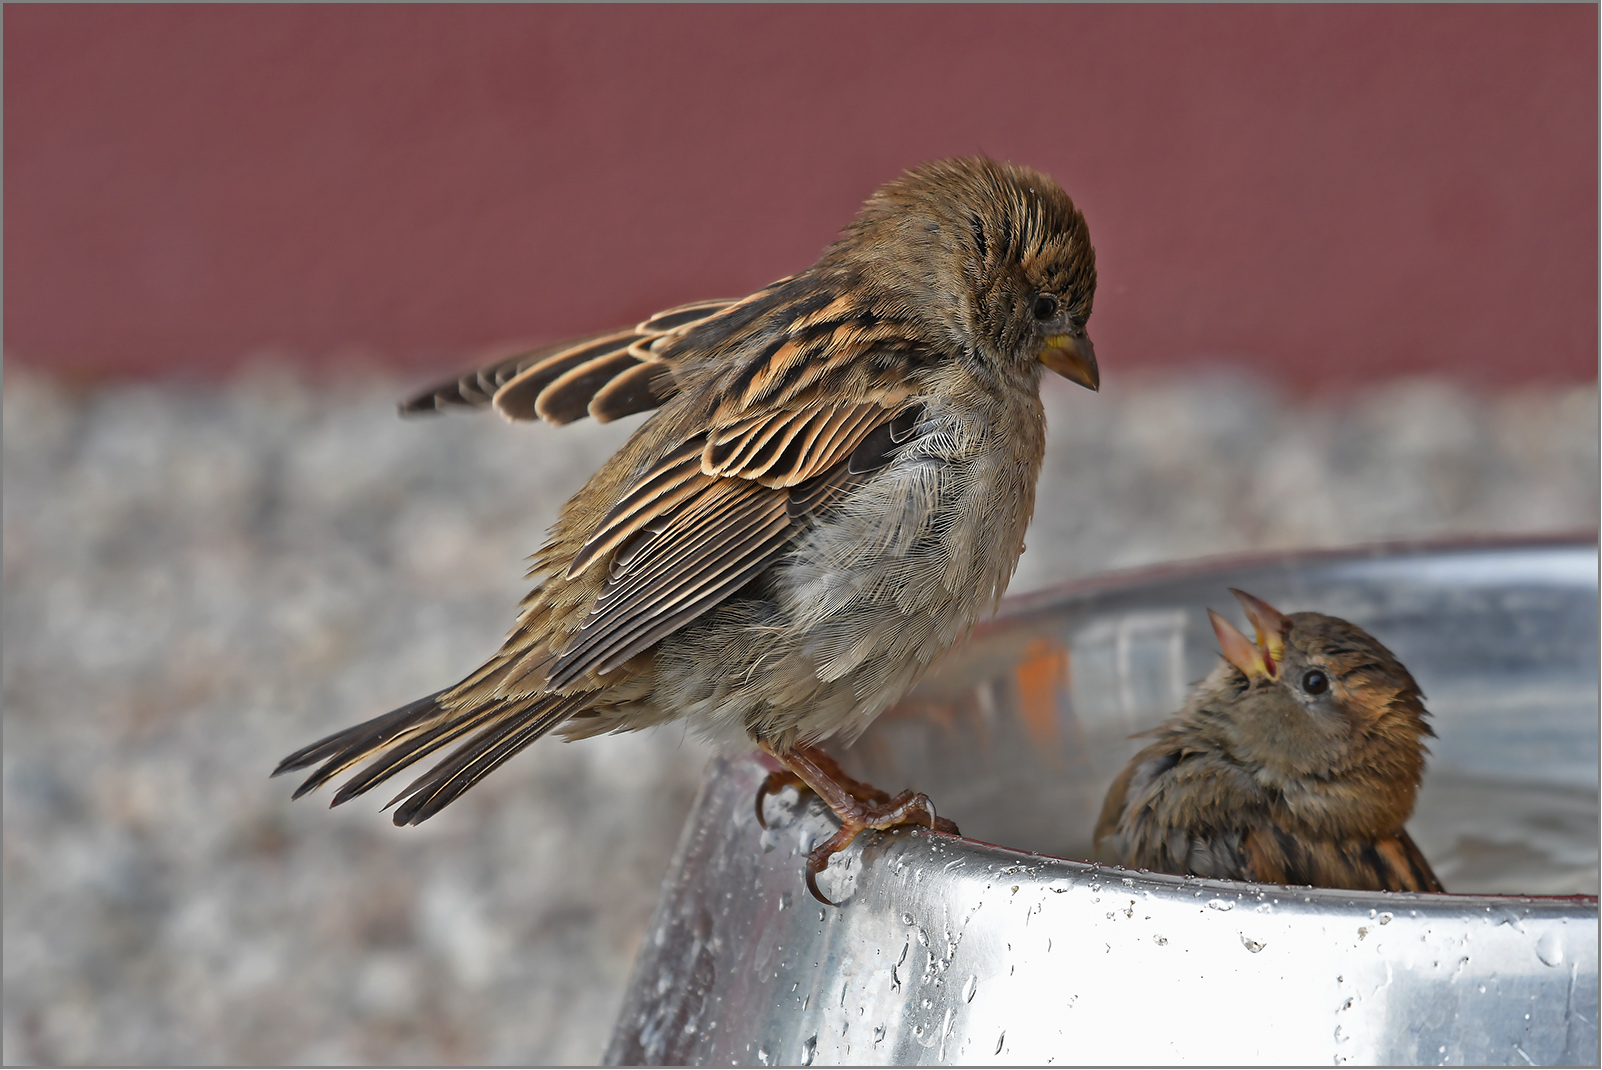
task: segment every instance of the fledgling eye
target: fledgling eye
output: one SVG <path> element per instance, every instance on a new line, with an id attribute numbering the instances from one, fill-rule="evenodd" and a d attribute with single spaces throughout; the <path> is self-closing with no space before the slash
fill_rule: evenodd
<path id="1" fill-rule="evenodd" d="M 1034 317 L 1038 320 L 1048 320 L 1056 315 L 1060 304 L 1059 300 L 1055 295 L 1048 293 L 1041 293 L 1035 297 L 1031 310 Z"/>
<path id="2" fill-rule="evenodd" d="M 1319 695 L 1329 690 L 1329 682 L 1325 673 L 1315 668 L 1304 673 L 1301 679 L 1301 687 L 1304 692 L 1310 695 Z"/>

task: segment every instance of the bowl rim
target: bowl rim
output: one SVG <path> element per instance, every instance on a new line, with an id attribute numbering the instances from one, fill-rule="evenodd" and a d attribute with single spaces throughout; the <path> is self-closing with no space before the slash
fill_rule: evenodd
<path id="1" fill-rule="evenodd" d="M 1383 540 L 1333 547 L 1233 552 L 1178 559 L 1154 564 L 1105 571 L 1061 581 L 1004 597 L 996 614 L 976 625 L 971 635 L 976 637 L 1064 602 L 1102 595 L 1132 593 L 1177 581 L 1202 578 L 1209 574 L 1273 566 L 1323 565 L 1370 560 L 1470 554 L 1495 551 L 1590 550 L 1602 568 L 1602 550 L 1597 529 L 1532 535 L 1457 536 L 1434 538 Z"/>
<path id="2" fill-rule="evenodd" d="M 1004 598 L 998 612 L 975 627 L 970 638 L 978 639 L 1028 621 L 1067 604 L 1115 594 L 1135 593 L 1175 582 L 1251 568 L 1335 564 L 1376 559 L 1398 560 L 1431 556 L 1463 556 L 1501 551 L 1587 550 L 1602 563 L 1597 530 L 1520 536 L 1477 536 L 1376 541 L 1343 547 L 1260 551 L 1211 555 L 1100 573 L 1063 581 Z M 1552 895 L 1362 891 L 1172 875 L 1071 858 L 960 836 L 945 836 L 949 843 L 992 861 L 1019 856 L 1089 868 L 1114 880 L 1132 879 L 1193 888 L 1217 887 L 1221 891 L 1256 894 L 1261 888 L 1292 889 L 1295 895 L 1328 900 L 1364 899 L 1364 907 L 1381 902 L 1439 903 L 1457 910 L 1480 904 L 1487 909 L 1515 904 L 1577 907 L 1597 911 L 1600 897 L 1586 894 Z"/>

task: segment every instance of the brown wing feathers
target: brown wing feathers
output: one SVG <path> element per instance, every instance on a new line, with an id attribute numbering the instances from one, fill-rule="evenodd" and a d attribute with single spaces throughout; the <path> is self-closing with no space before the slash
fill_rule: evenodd
<path id="1" fill-rule="evenodd" d="M 781 554 L 818 511 L 889 459 L 918 416 L 904 385 L 886 390 L 865 381 L 838 403 L 809 404 L 801 397 L 823 372 L 806 368 L 820 344 L 895 347 L 893 329 L 839 301 L 818 303 L 815 296 L 791 311 L 791 328 L 710 388 L 723 399 L 710 420 L 711 428 L 665 456 L 631 481 L 564 571 L 558 566 L 548 583 L 573 583 L 601 560 L 608 570 L 582 624 L 564 639 L 550 631 L 544 656 L 514 643 L 460 684 L 320 741 L 285 758 L 274 774 L 318 765 L 294 795 L 301 796 L 377 754 L 334 795 L 334 806 L 364 793 L 410 765 L 454 743 L 456 749 L 397 795 L 396 824 L 417 823 L 432 815 L 530 742 L 610 695 L 607 675 L 747 584 Z M 587 415 L 606 420 L 656 407 L 680 389 L 671 344 L 700 329 L 689 342 L 703 361 L 724 347 L 723 333 L 742 332 L 789 299 L 784 280 L 742 302 L 703 301 L 657 314 L 629 331 L 613 331 L 499 360 L 405 402 L 403 413 L 492 405 L 509 418 L 569 422 Z M 515 635 L 541 642 L 522 625 Z"/>
<path id="2" fill-rule="evenodd" d="M 628 345 L 620 349 L 613 346 L 588 359 L 579 359 L 562 368 L 537 365 L 510 381 L 496 393 L 494 404 L 498 411 L 512 419 L 538 418 L 558 426 L 580 419 L 589 414 L 591 401 L 599 391 L 617 377 L 640 366 L 641 362 Z M 532 417 L 529 411 L 532 402 Z"/>
<path id="3" fill-rule="evenodd" d="M 587 406 L 587 411 L 600 422 L 608 422 L 633 414 L 656 409 L 675 392 L 675 385 L 672 371 L 660 363 L 649 361 L 639 363 L 621 372 L 595 392 Z"/>
<path id="4" fill-rule="evenodd" d="M 559 425 L 590 415 L 603 422 L 656 407 L 673 394 L 671 370 L 659 364 L 641 371 L 641 366 L 653 364 L 654 347 L 735 304 L 727 299 L 694 303 L 658 313 L 632 329 L 608 332 L 523 352 L 490 363 L 477 370 L 420 393 L 400 404 L 402 414 L 423 414 L 457 408 L 476 408 L 491 404 L 504 415 L 513 420 L 543 419 Z"/>
<path id="5" fill-rule="evenodd" d="M 897 444 L 909 437 L 919 410 L 915 407 L 896 414 L 875 404 L 828 415 L 818 439 L 827 437 L 825 457 L 810 456 L 786 476 L 833 461 L 824 471 L 791 487 L 771 487 L 741 476 L 709 477 L 702 470 L 702 443 L 689 442 L 636 482 L 586 547 L 587 561 L 604 558 L 610 548 L 621 547 L 589 617 L 549 672 L 548 688 L 568 688 L 589 672 L 609 673 L 750 581 L 781 552 L 817 511 L 863 475 L 889 462 Z M 345 784 L 330 803 L 336 806 L 367 791 L 413 763 L 475 732 L 463 745 L 398 795 L 397 825 L 425 820 L 523 747 L 587 706 L 593 694 L 583 690 L 565 695 L 535 693 L 519 699 L 482 701 L 458 710 L 441 703 L 442 691 L 308 746 L 285 759 L 273 775 L 323 762 L 294 793 L 299 798 L 376 753 L 380 756 Z M 877 409 L 873 420 L 856 410 Z"/>
<path id="6" fill-rule="evenodd" d="M 869 429 L 885 419 L 889 407 L 879 400 L 853 404 L 842 404 L 807 410 L 784 410 L 745 420 L 710 435 L 702 456 L 702 468 L 708 475 L 738 475 L 770 487 L 790 486 L 806 481 L 832 465 L 842 454 L 854 448 Z"/>
<path id="7" fill-rule="evenodd" d="M 704 489 L 712 480 L 701 471 L 702 443 L 696 438 L 668 455 L 619 500 L 575 556 L 565 576 L 570 580 L 582 574 L 594 560 L 615 548 L 651 521 L 674 510 L 686 499 Z"/>
<path id="8" fill-rule="evenodd" d="M 545 368 L 547 375 L 546 382 L 577 364 L 632 341 L 637 335 L 632 331 L 613 331 L 516 353 L 510 357 L 498 359 L 474 371 L 429 389 L 401 403 L 398 410 L 405 415 L 427 414 L 458 408 L 479 408 L 490 404 L 495 395 L 510 382 L 528 372 Z M 532 399 L 529 399 L 529 419 L 533 418 Z"/>
<path id="9" fill-rule="evenodd" d="M 748 582 L 784 549 L 809 517 L 792 511 L 789 488 L 836 468 L 850 469 L 853 452 L 881 425 L 888 427 L 898 414 L 881 403 L 869 402 L 806 413 L 783 411 L 710 433 L 698 467 L 689 442 L 642 477 L 576 557 L 569 576 L 585 571 L 607 547 L 628 550 L 613 557 L 612 571 L 588 616 L 552 668 L 549 683 L 554 688 L 568 688 L 588 672 L 607 673 Z M 789 467 L 778 464 L 810 426 L 809 448 L 797 450 Z M 887 460 L 887 445 L 875 444 L 877 463 L 856 468 L 861 473 Z"/>
<path id="10" fill-rule="evenodd" d="M 606 673 L 750 579 L 786 546 L 792 529 L 784 492 L 736 480 L 717 480 L 699 494 L 631 555 L 626 567 L 610 576 L 590 615 L 554 667 L 549 681 L 553 687 L 564 688 L 589 671 Z"/>

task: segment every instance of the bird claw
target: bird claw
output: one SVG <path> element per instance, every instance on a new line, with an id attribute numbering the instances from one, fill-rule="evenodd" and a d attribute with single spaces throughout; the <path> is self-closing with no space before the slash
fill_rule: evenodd
<path id="1" fill-rule="evenodd" d="M 817 875 L 819 871 L 813 867 L 810 857 L 804 869 L 804 882 L 807 889 L 814 899 L 826 906 L 837 908 L 838 904 L 824 896 L 819 889 L 817 882 Z M 824 866 L 827 867 L 827 859 L 824 859 Z"/>
<path id="2" fill-rule="evenodd" d="M 765 831 L 770 829 L 765 819 L 764 804 L 766 797 L 777 794 L 787 787 L 795 787 L 802 792 L 810 790 L 802 779 L 796 774 L 788 770 L 774 770 L 769 772 L 758 789 L 755 800 L 755 813 L 758 824 Z"/>
<path id="3" fill-rule="evenodd" d="M 884 830 L 907 825 L 926 826 L 938 833 L 961 835 L 955 823 L 938 815 L 929 796 L 907 790 L 892 798 L 888 793 L 848 776 L 831 756 L 814 746 L 803 745 L 784 750 L 764 746 L 764 751 L 784 768 L 770 771 L 758 788 L 754 802 L 757 821 L 764 830 L 768 829 L 764 809 L 765 798 L 790 786 L 816 793 L 840 821 L 840 828 L 829 839 L 808 853 L 804 879 L 809 893 L 822 904 L 836 906 L 817 887 L 817 875 L 826 870 L 832 856 L 850 846 L 858 834 L 867 829 Z"/>
<path id="4" fill-rule="evenodd" d="M 826 870 L 832 856 L 848 848 L 858 835 L 865 830 L 886 830 L 906 826 L 922 827 L 927 825 L 931 830 L 951 835 L 961 835 L 957 825 L 949 819 L 937 816 L 933 802 L 926 795 L 908 790 L 885 802 L 873 804 L 860 804 L 860 813 L 850 818 L 843 818 L 841 828 L 829 839 L 809 853 L 805 867 L 805 881 L 808 891 L 820 902 L 829 906 L 838 905 L 822 895 L 817 886 L 817 875 Z"/>

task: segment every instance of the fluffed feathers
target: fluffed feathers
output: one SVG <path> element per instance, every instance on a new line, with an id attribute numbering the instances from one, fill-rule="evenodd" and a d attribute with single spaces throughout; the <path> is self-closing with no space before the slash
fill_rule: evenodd
<path id="1" fill-rule="evenodd" d="M 397 824 L 421 822 L 528 743 L 556 727 L 571 737 L 639 728 L 684 716 L 710 736 L 745 735 L 774 751 L 860 731 L 1001 596 L 1020 552 L 1045 439 L 1037 382 L 1044 367 L 1094 389 L 1100 378 L 1086 328 L 1095 287 L 1094 255 L 1083 219 L 1055 182 L 1028 169 L 977 158 L 927 164 L 882 187 L 814 266 L 741 300 L 702 301 L 657 314 L 637 326 L 516 355 L 445 383 L 401 405 L 408 414 L 490 406 L 513 420 L 607 420 L 655 408 L 654 414 L 565 506 L 528 574 L 536 581 L 503 648 L 459 684 L 286 757 L 278 773 L 319 763 L 299 795 L 371 759 L 333 798 L 343 803 L 448 744 L 458 748 L 398 796 Z"/>
<path id="2" fill-rule="evenodd" d="M 1443 891 L 1441 884 L 1403 826 L 1414 808 L 1425 760 L 1424 737 L 1432 735 L 1418 685 L 1394 655 L 1368 633 L 1347 621 L 1315 613 L 1283 615 L 1255 597 L 1237 592 L 1257 630 L 1256 643 L 1213 614 L 1225 658 L 1197 687 L 1181 712 L 1150 734 L 1157 739 L 1133 758 L 1108 791 L 1094 837 L 1103 857 L 1125 867 L 1220 878 L 1365 890 Z"/>

